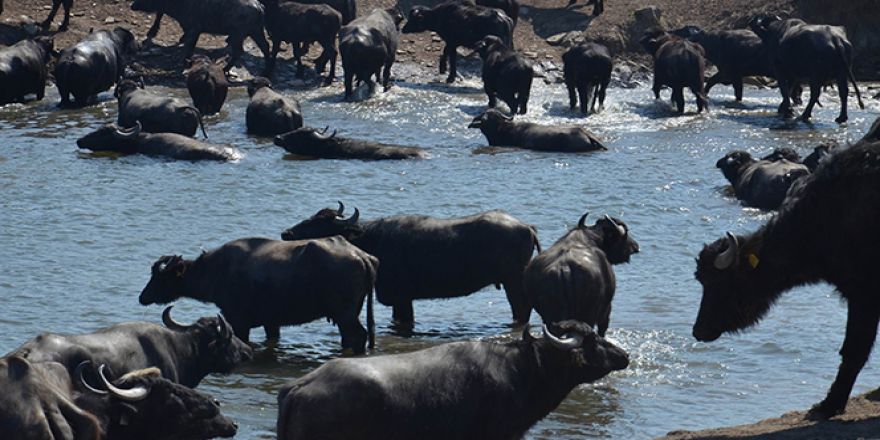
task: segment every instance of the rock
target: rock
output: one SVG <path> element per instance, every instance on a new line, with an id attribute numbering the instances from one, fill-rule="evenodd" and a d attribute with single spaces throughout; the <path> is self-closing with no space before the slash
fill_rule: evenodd
<path id="1" fill-rule="evenodd" d="M 547 72 L 556 71 L 560 70 L 558 66 L 554 63 L 551 61 L 544 61 L 540 63 L 540 65 L 543 70 Z"/>
<path id="2" fill-rule="evenodd" d="M 432 41 L 435 42 L 441 42 L 443 41 L 441 37 L 434 35 L 436 36 L 432 36 Z"/>
<path id="3" fill-rule="evenodd" d="M 537 57 L 537 53 L 529 51 L 525 51 L 527 52 L 523 52 L 523 55 L 529 58 L 531 58 L 533 59 Z"/>
<path id="4" fill-rule="evenodd" d="M 566 36 L 568 33 L 564 32 L 562 33 L 556 34 L 549 37 L 545 40 L 549 45 L 553 46 L 557 46 L 561 45 L 563 40 Z"/>
<path id="5" fill-rule="evenodd" d="M 554 35 L 546 39 L 547 43 L 553 46 L 560 46 L 568 48 L 582 43 L 586 41 L 586 38 L 583 31 L 571 31 Z"/>
<path id="6" fill-rule="evenodd" d="M 103 22 L 106 24 L 112 24 L 117 22 L 117 21 L 114 17 L 110 16 L 109 16 L 105 18 Z"/>
<path id="7" fill-rule="evenodd" d="M 626 31 L 626 48 L 632 51 L 639 51 L 641 48 L 639 40 L 647 30 L 653 28 L 668 29 L 669 25 L 662 16 L 662 10 L 655 6 L 650 6 L 637 10 L 633 14 L 633 19 L 628 23 Z"/>

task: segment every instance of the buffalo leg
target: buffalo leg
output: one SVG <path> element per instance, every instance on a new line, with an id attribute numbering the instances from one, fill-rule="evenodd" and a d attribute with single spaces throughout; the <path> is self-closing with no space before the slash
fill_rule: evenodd
<path id="1" fill-rule="evenodd" d="M 582 114 L 588 114 L 589 106 L 589 85 L 579 84 L 577 88 L 580 105 L 580 110 Z"/>
<path id="2" fill-rule="evenodd" d="M 732 80 L 735 96 L 736 102 L 742 102 L 743 98 L 743 77 L 737 77 Z M 706 94 L 708 94 L 708 87 L 706 90 Z"/>
<path id="3" fill-rule="evenodd" d="M 263 74 L 266 78 L 271 77 L 274 70 L 277 58 L 277 56 L 281 49 L 281 41 L 277 40 L 273 40 L 273 44 L 271 50 L 270 56 L 266 59 Z"/>
<path id="4" fill-rule="evenodd" d="M 514 323 L 518 325 L 528 323 L 532 308 L 525 291 L 524 282 L 521 275 L 511 280 L 505 281 L 503 285 L 508 301 L 511 307 Z"/>
<path id="5" fill-rule="evenodd" d="M 255 31 L 248 35 L 256 44 L 263 55 L 264 59 L 264 65 L 268 61 L 270 54 L 270 48 L 268 43 L 263 32 L 263 28 L 264 27 L 260 26 L 259 30 Z M 244 38 L 239 43 L 239 50 L 241 50 L 242 45 Z"/>
<path id="6" fill-rule="evenodd" d="M 344 72 L 344 78 L 345 98 L 348 99 L 352 97 L 353 91 L 353 85 L 354 73 L 351 66 L 343 66 Z"/>
<path id="7" fill-rule="evenodd" d="M 145 42 L 151 42 L 157 35 L 160 28 L 161 20 L 165 13 L 157 12 L 156 18 L 147 33 Z"/>
<path id="8" fill-rule="evenodd" d="M 412 301 L 412 300 L 395 303 L 392 307 L 392 318 L 397 326 L 406 327 L 412 327 L 414 322 L 414 315 Z"/>
<path id="9" fill-rule="evenodd" d="M 41 24 L 41 28 L 48 29 L 51 25 L 51 24 L 55 17 L 61 4 L 61 0 L 53 0 L 52 7 L 48 16 Z"/>
<path id="10" fill-rule="evenodd" d="M 383 67 L 383 81 L 382 79 L 383 87 L 383 91 L 387 92 L 391 86 L 391 70 L 392 62 L 386 62 Z"/>
<path id="11" fill-rule="evenodd" d="M 796 83 L 791 86 L 791 90 L 789 94 L 792 103 L 799 106 L 803 104 L 802 95 L 803 89 L 800 83 Z"/>
<path id="12" fill-rule="evenodd" d="M 571 82 L 567 81 L 566 86 L 568 90 L 570 109 L 573 110 L 577 107 L 577 103 L 578 103 L 575 85 Z"/>
<path id="13" fill-rule="evenodd" d="M 530 83 L 524 87 L 523 90 L 518 93 L 519 109 L 519 114 L 527 114 L 527 106 L 530 96 L 530 91 L 531 85 Z"/>
<path id="14" fill-rule="evenodd" d="M 839 116 L 834 120 L 840 124 L 846 122 L 848 119 L 848 79 L 846 73 L 841 72 L 838 77 L 837 84 L 840 102 L 840 107 L 841 105 Z"/>
<path id="15" fill-rule="evenodd" d="M 447 56 L 448 46 L 449 45 L 445 46 L 443 51 L 440 56 L 438 61 L 439 71 L 440 74 L 446 73 L 447 69 Z"/>
<path id="16" fill-rule="evenodd" d="M 848 304 L 848 313 L 845 339 L 840 352 L 842 359 L 837 375 L 825 399 L 810 410 L 810 416 L 823 419 L 842 413 L 845 409 L 849 395 L 857 377 L 864 365 L 867 361 L 876 338 L 880 310 L 870 304 L 864 304 L 851 300 Z"/>
<path id="17" fill-rule="evenodd" d="M 695 95 L 698 108 L 698 113 L 701 113 L 704 109 L 708 110 L 708 102 L 702 89 L 702 83 L 690 87 L 691 92 Z"/>
<path id="18" fill-rule="evenodd" d="M 365 348 L 367 341 L 367 331 L 358 320 L 357 314 L 354 316 L 336 321 L 341 337 L 341 344 L 343 348 L 343 352 L 346 353 L 350 351 L 354 354 L 361 354 L 365 353 Z"/>
<path id="19" fill-rule="evenodd" d="M 599 106 L 600 110 L 604 110 L 604 101 L 606 96 L 606 92 L 610 81 L 610 77 L 609 79 L 607 79 L 602 83 L 598 93 L 599 97 Z"/>
<path id="20" fill-rule="evenodd" d="M 446 80 L 447 83 L 452 83 L 455 81 L 457 72 L 457 52 L 455 46 L 447 45 L 444 50 L 445 55 L 448 57 L 449 65 L 449 72 L 448 76 Z"/>
<path id="21" fill-rule="evenodd" d="M 70 10 L 72 6 L 73 0 L 63 0 L 64 12 L 64 18 L 60 27 L 59 26 L 59 31 L 64 31 L 68 30 L 70 18 Z"/>
<path id="22" fill-rule="evenodd" d="M 495 108 L 497 104 L 497 100 L 496 93 L 497 93 L 494 89 L 493 84 L 488 81 L 484 81 L 484 92 L 486 93 L 488 100 L 488 104 L 487 104 L 489 108 Z M 511 110 L 515 112 L 515 108 Z"/>
<path id="23" fill-rule="evenodd" d="M 198 32 L 185 32 L 181 38 L 184 42 L 184 57 L 188 58 L 192 57 L 200 35 Z M 229 63 L 227 67 L 231 66 Z"/>
<path id="24" fill-rule="evenodd" d="M 685 106 L 683 88 L 677 86 L 673 88 L 672 95 L 672 100 L 675 104 L 678 113 L 684 113 L 684 104 Z"/>
<path id="25" fill-rule="evenodd" d="M 662 88 L 662 84 L 658 79 L 656 74 L 655 72 L 653 83 L 652 90 L 656 99 L 659 100 L 660 98 L 660 92 Z"/>
<path id="26" fill-rule="evenodd" d="M 721 73 L 719 72 L 714 75 L 706 80 L 705 89 L 707 95 L 710 91 L 712 87 L 721 82 L 720 75 L 721 77 Z"/>
<path id="27" fill-rule="evenodd" d="M 277 342 L 280 338 L 280 327 L 276 325 L 267 325 L 269 324 L 263 326 L 265 331 L 266 337 L 267 342 Z"/>
<path id="28" fill-rule="evenodd" d="M 789 83 L 789 82 L 778 78 L 778 85 L 782 98 L 782 102 L 778 109 L 778 113 L 782 115 L 787 118 L 792 116 L 793 112 L 791 102 L 791 95 L 794 85 Z"/>
<path id="29" fill-rule="evenodd" d="M 604 337 L 610 324 L 611 304 L 609 303 L 606 310 L 606 313 L 602 316 L 597 324 L 597 332 L 600 336 Z"/>
<path id="30" fill-rule="evenodd" d="M 325 51 L 329 53 L 328 59 L 329 59 L 330 66 L 328 74 L 323 84 L 329 86 L 335 80 L 336 74 L 336 64 L 338 52 L 333 41 L 331 41 L 326 47 Z"/>
<path id="31" fill-rule="evenodd" d="M 810 98 L 808 103 L 800 117 L 801 120 L 805 122 L 809 122 L 811 118 L 812 111 L 814 106 L 818 101 L 821 93 L 821 82 L 817 80 L 812 80 L 810 84 Z"/>
<path id="32" fill-rule="evenodd" d="M 243 43 L 244 37 L 237 35 L 230 35 L 227 39 L 227 46 L 229 50 L 230 57 L 224 69 L 227 73 L 231 68 L 237 64 L 243 52 Z"/>
<path id="33" fill-rule="evenodd" d="M 249 342 L 250 326 L 248 325 L 244 325 L 241 323 L 236 322 L 234 323 L 230 322 L 230 324 L 236 337 L 237 337 L 246 343 Z"/>

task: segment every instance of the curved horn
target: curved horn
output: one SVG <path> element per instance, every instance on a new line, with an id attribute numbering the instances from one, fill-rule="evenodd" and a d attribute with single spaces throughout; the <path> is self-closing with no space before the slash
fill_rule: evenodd
<path id="1" fill-rule="evenodd" d="M 354 212 L 350 218 L 340 221 L 345 224 L 349 224 L 353 225 L 357 223 L 359 218 L 359 211 L 357 207 L 356 207 Z"/>
<path id="2" fill-rule="evenodd" d="M 138 121 L 136 121 L 135 126 L 127 129 L 124 129 L 118 126 L 116 130 L 116 136 L 125 139 L 133 139 L 137 137 L 140 133 L 142 129 L 141 123 Z"/>
<path id="3" fill-rule="evenodd" d="M 514 117 L 506 115 L 500 112 L 499 113 L 502 118 L 508 121 L 512 121 Z"/>
<path id="4" fill-rule="evenodd" d="M 171 316 L 171 309 L 174 307 L 171 305 L 166 307 L 162 314 L 162 320 L 164 325 L 168 328 L 172 330 L 181 331 L 185 331 L 195 326 L 193 325 L 185 325 L 178 322 L 174 320 Z"/>
<path id="5" fill-rule="evenodd" d="M 578 228 L 581 228 L 585 226 L 585 221 L 587 217 L 589 214 L 589 212 L 584 213 L 578 222 Z"/>
<path id="6" fill-rule="evenodd" d="M 335 137 L 337 133 L 337 131 L 335 128 L 334 130 L 330 136 L 329 135 L 328 139 L 331 139 Z"/>
<path id="7" fill-rule="evenodd" d="M 342 216 L 344 211 L 344 204 L 340 201 L 337 202 L 339 206 L 337 210 L 337 216 Z"/>
<path id="8" fill-rule="evenodd" d="M 324 134 L 328 131 L 329 127 L 329 125 L 326 125 L 324 129 L 319 132 L 320 134 Z"/>
<path id="9" fill-rule="evenodd" d="M 229 331 L 229 325 L 228 323 L 222 315 L 222 314 L 217 313 L 217 317 L 220 323 L 220 332 L 221 336 L 225 339 L 230 339 L 231 335 Z"/>
<path id="10" fill-rule="evenodd" d="M 627 232 L 625 228 L 619 224 L 607 214 L 605 214 L 604 218 L 615 226 L 617 231 L 621 236 L 625 236 Z"/>
<path id="11" fill-rule="evenodd" d="M 81 384 L 89 391 L 96 394 L 101 395 L 105 395 L 109 393 L 106 391 L 97 389 L 88 383 L 83 375 L 83 372 L 86 366 L 91 365 L 91 361 L 87 360 L 80 363 L 76 368 L 74 372 L 74 377 L 78 379 Z"/>
<path id="12" fill-rule="evenodd" d="M 550 332 L 546 324 L 543 324 L 543 331 L 544 337 L 551 341 L 554 346 L 561 349 L 569 350 L 574 349 L 580 347 L 583 341 L 583 337 L 579 335 L 576 335 L 572 337 L 567 337 L 565 336 L 561 338 L 557 337 Z"/>
<path id="13" fill-rule="evenodd" d="M 140 401 L 146 398 L 149 393 L 148 389 L 142 386 L 135 387 L 130 389 L 121 389 L 114 386 L 105 376 L 104 371 L 106 365 L 103 364 L 99 366 L 98 372 L 99 376 L 111 395 L 125 401 L 133 402 Z"/>
<path id="14" fill-rule="evenodd" d="M 734 264 L 738 258 L 738 242 L 735 235 L 728 231 L 726 234 L 728 245 L 727 250 L 719 254 L 714 261 L 714 266 L 720 270 L 725 270 Z"/>

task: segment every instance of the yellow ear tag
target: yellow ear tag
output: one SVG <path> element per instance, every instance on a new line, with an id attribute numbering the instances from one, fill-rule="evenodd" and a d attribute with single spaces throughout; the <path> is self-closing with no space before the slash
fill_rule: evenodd
<path id="1" fill-rule="evenodd" d="M 748 254 L 747 258 L 749 265 L 753 268 L 751 269 L 756 269 L 759 264 L 760 261 L 758 257 L 754 254 Z"/>

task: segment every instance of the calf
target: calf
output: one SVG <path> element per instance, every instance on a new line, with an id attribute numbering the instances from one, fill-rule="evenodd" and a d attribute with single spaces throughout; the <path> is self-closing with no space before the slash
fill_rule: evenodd
<path id="1" fill-rule="evenodd" d="M 756 160 L 746 151 L 733 151 L 722 158 L 715 163 L 733 187 L 737 198 L 743 201 L 749 206 L 771 210 L 779 208 L 793 183 L 799 178 L 809 174 L 809 169 L 804 165 L 781 158 L 777 160 Z"/>
<path id="2" fill-rule="evenodd" d="M 392 160 L 415 159 L 427 158 L 426 150 L 416 147 L 406 147 L 375 142 L 337 137 L 335 129 L 332 134 L 326 134 L 327 128 L 320 132 L 311 127 L 303 127 L 274 137 L 274 143 L 292 154 L 330 159 Z"/>
<path id="3" fill-rule="evenodd" d="M 365 358 L 332 360 L 303 377 L 282 387 L 278 397 L 279 407 L 277 430 L 279 440 L 318 438 L 328 440 L 362 438 L 395 440 L 414 439 L 430 440 L 451 439 L 516 439 L 524 437 L 529 428 L 557 407 L 576 386 L 598 380 L 613 371 L 627 368 L 629 360 L 626 352 L 596 334 L 588 325 L 574 320 L 545 325 L 543 338 L 534 339 L 525 328 L 522 339 L 504 344 L 489 342 L 453 342 L 409 353 Z"/>
<path id="4" fill-rule="evenodd" d="M 374 86 L 371 77 L 375 74 L 378 82 L 381 70 L 383 87 L 386 92 L 390 87 L 391 67 L 395 60 L 399 37 L 399 26 L 403 19 L 402 15 L 397 9 L 376 9 L 368 15 L 357 19 L 342 28 L 340 32 L 340 49 L 345 77 L 345 99 L 351 98 L 353 91 L 353 81 L 356 77 L 358 82 L 365 81 L 370 85 L 371 92 Z"/>
<path id="5" fill-rule="evenodd" d="M 94 101 L 98 93 L 110 89 L 123 74 L 128 57 L 138 51 L 138 45 L 132 33 L 126 29 L 117 27 L 113 31 L 103 30 L 94 31 L 73 46 L 62 51 L 53 74 L 61 98 L 60 107 L 71 106 L 70 97 L 72 95 L 77 106 L 84 106 Z"/>
<path id="6" fill-rule="evenodd" d="M 143 82 L 137 83 L 131 80 L 122 80 L 115 89 L 115 95 L 118 99 L 118 114 L 117 123 L 123 127 L 132 127 L 139 122 L 143 130 L 152 133 L 175 133 L 187 136 L 194 136 L 200 126 L 204 137 L 207 137 L 199 110 L 177 98 L 155 95 L 144 90 Z"/>
<path id="7" fill-rule="evenodd" d="M 644 49 L 654 57 L 654 77 L 652 89 L 656 99 L 660 99 L 660 91 L 664 85 L 672 88 L 672 100 L 676 105 L 679 113 L 684 113 L 684 100 L 683 89 L 687 86 L 695 96 L 699 113 L 705 108 L 708 112 L 708 102 L 704 91 L 705 55 L 704 49 L 700 45 L 657 29 L 648 30 L 640 42 Z"/>
<path id="8" fill-rule="evenodd" d="M 261 0 L 266 7 L 266 28 L 273 42 L 271 56 L 268 60 L 264 75 L 269 76 L 273 71 L 277 55 L 281 49 L 282 41 L 291 43 L 297 66 L 296 77 L 301 78 L 305 75 L 301 57 L 305 55 L 306 49 L 311 42 L 318 42 L 324 50 L 315 63 L 317 74 L 322 74 L 328 61 L 330 65 L 330 71 L 324 83 L 329 85 L 335 77 L 335 68 L 337 55 L 336 44 L 336 37 L 339 32 L 341 24 L 341 14 L 331 7 L 324 4 L 303 4 L 290 1 L 274 0 Z"/>
<path id="9" fill-rule="evenodd" d="M 486 138 L 491 146 L 508 146 L 541 151 L 568 152 L 583 152 L 608 149 L 592 134 L 582 127 L 553 127 L 524 122 L 514 122 L 512 118 L 505 115 L 495 109 L 489 109 L 479 116 L 475 117 L 468 127 L 473 128 L 479 128 Z"/>
<path id="10" fill-rule="evenodd" d="M 193 260 L 186 260 L 179 256 L 163 256 L 152 266 L 152 276 L 139 297 L 140 304 L 167 303 L 184 296 L 216 304 L 230 323 L 236 335 L 243 340 L 248 341 L 251 328 L 263 326 L 269 340 L 278 341 L 281 326 L 300 324 L 323 318 L 334 321 L 340 330 L 343 349 L 359 354 L 365 352 L 364 346 L 368 339 L 370 348 L 374 346 L 374 329 L 372 307 L 372 290 L 378 264 L 376 258 L 362 251 L 341 237 L 331 237 L 325 239 L 288 242 L 257 238 L 249 238 L 232 241 Z M 369 333 L 360 325 L 359 316 L 366 297 Z"/>
<path id="11" fill-rule="evenodd" d="M 189 67 L 184 73 L 187 78 L 187 87 L 194 105 L 202 115 L 210 115 L 218 113 L 224 104 L 227 95 L 229 84 L 221 65 L 226 60 L 222 59 L 213 62 L 209 57 L 202 55 L 194 55 L 189 61 Z"/>
<path id="12" fill-rule="evenodd" d="M 445 47 L 439 61 L 440 74 L 445 73 L 448 59 L 450 66 L 449 74 L 446 80 L 449 84 L 454 82 L 456 77 L 456 67 L 457 47 L 461 46 L 472 47 L 485 36 L 494 35 L 500 38 L 508 47 L 513 48 L 512 32 L 514 24 L 512 19 L 500 10 L 476 5 L 468 1 L 454 0 L 448 0 L 432 8 L 421 6 L 415 6 L 410 11 L 406 25 L 402 29 L 402 33 L 415 33 L 429 31 L 434 31 L 445 41 Z"/>
<path id="13" fill-rule="evenodd" d="M 600 44 L 587 42 L 570 48 L 562 55 L 564 79 L 569 95 L 570 108 L 575 109 L 580 98 L 580 109 L 582 113 L 595 112 L 596 103 L 598 99 L 600 109 L 604 108 L 604 104 L 607 88 L 610 82 L 613 64 L 608 48 Z"/>
<path id="14" fill-rule="evenodd" d="M 285 97 L 271 88 L 271 82 L 265 78 L 258 77 L 253 79 L 248 87 L 248 93 L 251 98 L 246 110 L 246 124 L 248 133 L 263 136 L 273 136 L 300 128 L 303 124 L 302 112 L 299 104 L 295 99 Z"/>
<path id="15" fill-rule="evenodd" d="M 484 88 L 489 100 L 488 106 L 493 109 L 496 105 L 496 97 L 500 97 L 508 106 L 512 114 L 526 114 L 532 80 L 534 73 L 531 62 L 521 55 L 505 46 L 499 37 L 491 35 L 485 37 L 475 45 L 475 49 L 483 60 L 482 73 Z"/>
<path id="16" fill-rule="evenodd" d="M 136 121 L 134 127 L 127 129 L 122 128 L 115 124 L 107 124 L 95 131 L 84 136 L 77 140 L 77 147 L 99 152 L 108 151 L 117 152 L 123 154 L 142 154 L 152 156 L 161 156 L 179 160 L 211 160 L 226 161 L 239 159 L 241 155 L 233 146 L 225 144 L 221 145 L 206 143 L 193 138 L 175 133 L 148 133 L 143 131 L 140 121 Z"/>
<path id="17" fill-rule="evenodd" d="M 47 64 L 54 51 L 54 39 L 50 37 L 38 37 L 33 39 L 23 40 L 7 48 L 0 49 L 0 105 L 24 101 L 25 96 L 35 92 L 37 100 L 42 100 L 45 93 L 46 80 L 48 73 Z"/>
<path id="18" fill-rule="evenodd" d="M 577 225 L 555 243 L 532 260 L 526 268 L 524 277 L 526 293 L 531 303 L 546 324 L 568 319 L 575 319 L 597 327 L 598 335 L 604 336 L 609 325 L 612 301 L 616 287 L 616 279 L 612 265 L 629 262 L 631 255 L 639 252 L 639 245 L 630 235 L 626 224 L 607 215 L 589 227 L 584 224 L 587 214 L 583 214 Z"/>

